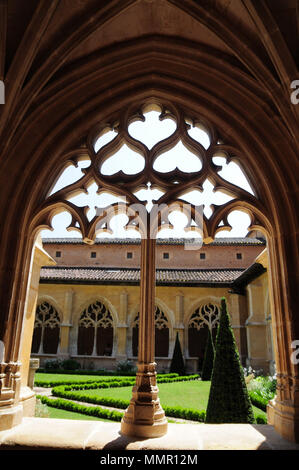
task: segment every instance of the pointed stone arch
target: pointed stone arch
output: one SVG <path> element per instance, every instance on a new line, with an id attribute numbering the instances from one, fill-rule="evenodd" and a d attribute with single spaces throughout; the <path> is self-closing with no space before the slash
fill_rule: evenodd
<path id="1" fill-rule="evenodd" d="M 156 328 L 155 327 L 156 351 L 159 347 L 157 357 L 171 357 L 173 346 L 173 335 L 174 317 L 173 313 L 164 302 L 156 298 L 155 301 L 155 322 Z M 138 334 L 139 312 L 139 306 L 135 306 L 130 315 L 128 323 L 129 327 L 128 344 L 128 355 L 130 356 L 137 357 L 138 353 Z"/>
<path id="2" fill-rule="evenodd" d="M 1 145 L 5 146 L 2 169 L 4 174 L 1 190 L 1 219 L 5 221 L 2 242 L 3 255 L 0 261 L 0 284 L 6 287 L 1 303 L 0 337 L 5 343 L 5 361 L 10 364 L 17 363 L 22 330 L 23 308 L 29 272 L 29 261 L 35 233 L 48 224 L 45 213 L 41 214 L 39 209 L 49 183 L 54 181 L 59 162 L 75 141 L 80 146 L 84 135 L 98 120 L 108 118 L 135 101 L 156 97 L 175 102 L 212 120 L 226 137 L 239 144 L 244 156 L 244 168 L 250 178 L 255 177 L 258 192 L 267 214 L 257 213 L 267 229 L 274 311 L 273 322 L 277 340 L 278 393 L 275 405 L 276 427 L 282 434 L 298 440 L 298 364 L 292 364 L 290 357 L 292 340 L 298 339 L 299 329 L 296 313 L 298 305 L 298 281 L 293 273 L 298 273 L 298 231 L 296 225 L 297 186 L 296 182 L 298 143 L 296 139 L 298 132 L 298 113 L 290 106 L 289 96 L 280 89 L 280 84 L 257 52 L 248 47 L 245 40 L 227 20 L 211 6 L 207 11 L 200 3 L 172 1 L 224 38 L 227 32 L 227 42 L 251 74 L 246 74 L 243 69 L 210 53 L 207 67 L 203 48 L 186 41 L 174 41 L 168 38 L 138 41 L 134 44 L 116 45 L 99 54 L 97 59 L 102 65 L 91 59 L 90 68 L 94 73 L 88 74 L 85 62 L 80 69 L 75 62 L 68 77 L 53 79 L 58 62 L 51 63 L 50 75 L 44 66 L 30 84 L 41 86 L 27 87 L 25 95 L 20 92 L 29 61 L 27 54 L 24 68 L 17 66 L 17 76 L 22 78 L 17 87 L 20 99 L 14 106 L 20 111 L 27 96 L 25 114 L 14 113 L 5 125 L 6 137 L 1 139 Z M 119 52 L 117 64 L 112 60 L 117 48 Z M 140 75 L 139 63 L 143 63 L 143 76 Z M 84 32 L 80 29 L 79 42 L 84 38 Z M 288 77 L 278 64 L 281 76 Z M 262 18 L 255 11 L 254 18 Z M 269 47 L 269 39 L 264 39 Z M 225 93 L 221 91 L 225 83 Z M 68 38 L 68 47 L 72 41 Z"/>
<path id="3" fill-rule="evenodd" d="M 117 349 L 117 336 L 118 316 L 116 310 L 109 300 L 102 296 L 92 296 L 76 309 L 75 320 L 75 332 L 77 349 L 76 354 L 80 355 L 95 356 L 108 356 L 115 357 Z"/>
<path id="4" fill-rule="evenodd" d="M 60 327 L 62 319 L 54 306 L 56 302 L 53 303 L 48 296 L 45 298 L 39 299 L 37 303 L 32 344 L 32 353 L 39 354 L 55 355 L 59 352 L 60 336 Z"/>
<path id="5" fill-rule="evenodd" d="M 187 358 L 198 357 L 198 362 L 197 367 L 200 369 L 202 365 L 206 343 L 209 329 L 215 342 L 220 313 L 220 298 L 210 296 L 193 303 L 189 308 L 185 316 L 185 341 L 186 349 L 185 353 Z"/>

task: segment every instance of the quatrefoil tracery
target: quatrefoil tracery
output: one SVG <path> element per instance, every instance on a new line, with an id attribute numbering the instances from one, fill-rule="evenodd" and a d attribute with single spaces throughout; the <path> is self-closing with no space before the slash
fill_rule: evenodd
<path id="1" fill-rule="evenodd" d="M 211 204 L 211 214 L 203 213 L 203 227 L 195 226 L 197 204 L 190 204 L 186 230 L 198 230 L 205 240 L 212 239 L 218 231 L 232 229 L 226 217 L 234 210 L 243 210 L 251 216 L 251 228 L 260 228 L 260 223 L 256 216 L 257 212 L 263 214 L 261 205 L 248 186 L 246 190 L 229 181 L 220 175 L 223 171 L 225 163 L 221 165 L 214 163 L 220 159 L 228 164 L 241 158 L 240 152 L 232 146 L 223 143 L 214 127 L 204 119 L 195 119 L 188 117 L 173 105 L 168 106 L 158 105 L 153 108 L 156 113 L 160 108 L 158 120 L 162 123 L 170 120 L 174 125 L 164 138 L 147 145 L 136 137 L 142 135 L 136 131 L 146 122 L 147 106 L 134 111 L 129 109 L 116 121 L 101 124 L 90 133 L 82 147 L 75 149 L 65 156 L 67 164 L 78 169 L 72 183 L 49 194 L 41 208 L 38 221 L 45 228 L 51 226 L 51 219 L 60 207 L 71 213 L 72 219 L 69 228 L 80 229 L 85 241 L 92 242 L 95 238 L 98 230 L 111 233 L 110 221 L 116 214 L 126 213 L 129 219 L 126 228 L 143 229 L 131 207 L 142 204 L 146 206 L 150 201 L 142 198 L 142 192 L 150 189 L 156 192 L 158 198 L 151 201 L 152 205 L 156 203 L 160 206 L 178 207 L 183 211 L 189 194 L 195 191 L 200 195 L 204 194 L 206 182 L 212 183 L 214 193 L 227 194 L 227 203 Z M 96 184 L 95 196 L 108 193 L 116 198 L 113 204 L 109 203 L 96 213 L 88 205 L 80 207 L 75 203 L 76 197 L 81 194 L 89 195 L 89 186 Z M 181 167 L 187 163 L 186 153 L 181 153 L 169 171 L 157 170 L 159 159 L 172 156 L 172 151 L 183 146 L 199 165 L 194 165 L 194 171 L 182 171 Z M 122 149 L 128 149 L 143 160 L 143 164 L 135 167 L 135 171 L 128 171 L 126 157 Z M 120 155 L 113 171 L 102 171 L 116 155 Z M 160 215 L 159 229 L 164 228 L 169 222 Z M 83 175 L 80 178 L 79 169 Z M 205 140 L 201 139 L 204 133 Z"/>

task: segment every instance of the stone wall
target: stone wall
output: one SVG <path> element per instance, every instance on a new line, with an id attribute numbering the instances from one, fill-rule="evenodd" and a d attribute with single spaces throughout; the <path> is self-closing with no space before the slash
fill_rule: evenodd
<path id="1" fill-rule="evenodd" d="M 157 268 L 169 268 L 173 269 L 188 268 L 245 268 L 251 265 L 265 247 L 263 244 L 257 245 L 224 245 L 222 246 L 205 244 L 200 250 L 186 250 L 184 245 L 158 244 L 156 248 L 156 258 Z M 49 254 L 55 259 L 58 265 L 65 266 L 84 266 L 107 267 L 140 268 L 140 244 L 96 244 L 92 245 L 73 243 L 45 243 L 45 248 Z M 239 253 L 243 256 L 241 259 L 236 258 Z M 169 257 L 165 259 L 163 253 L 167 253 Z M 128 253 L 133 253 L 130 258 L 126 257 Z M 202 254 L 205 254 L 205 259 L 200 258 Z M 59 258 L 56 256 L 58 251 L 60 254 Z M 94 252 L 96 257 L 91 257 Z"/>
<path id="2" fill-rule="evenodd" d="M 138 358 L 132 356 L 132 324 L 139 310 L 139 286 L 107 285 L 92 285 L 40 284 L 39 291 L 38 303 L 46 301 L 55 307 L 61 319 L 60 340 L 57 356 L 47 355 L 32 355 L 35 357 L 39 357 L 42 365 L 47 361 L 57 357 L 61 359 L 72 358 L 76 360 L 85 368 L 99 368 L 114 369 L 118 361 L 128 358 L 134 361 Z M 191 316 L 199 306 L 210 303 L 219 305 L 222 295 L 227 298 L 229 310 L 232 320 L 232 325 L 243 364 L 248 364 L 248 350 L 255 351 L 263 348 L 266 340 L 266 330 L 261 331 L 261 336 L 245 335 L 250 325 L 244 326 L 248 316 L 246 297 L 241 295 L 231 293 L 228 288 L 156 286 L 156 304 L 164 313 L 168 320 L 169 334 L 169 350 L 168 357 L 156 358 L 159 370 L 165 370 L 169 367 L 172 356 L 176 334 L 179 333 L 182 351 L 185 358 L 189 372 L 197 371 L 197 359 L 189 356 L 188 343 L 188 324 Z M 113 319 L 114 337 L 112 353 L 111 357 L 103 356 L 79 356 L 77 351 L 78 325 L 80 316 L 84 309 L 97 300 L 101 301 L 110 311 Z M 250 365 L 260 367 L 259 356 L 250 355 Z M 263 367 L 268 368 L 267 357 L 263 356 Z M 247 347 L 247 340 L 251 346 Z"/>

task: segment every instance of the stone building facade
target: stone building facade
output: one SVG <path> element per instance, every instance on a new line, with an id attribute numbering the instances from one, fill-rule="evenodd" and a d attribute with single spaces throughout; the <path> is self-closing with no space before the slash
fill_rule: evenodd
<path id="1" fill-rule="evenodd" d="M 155 302 L 155 353 L 158 371 L 168 371 L 172 357 L 176 334 L 178 333 L 188 372 L 196 372 L 202 363 L 208 328 L 216 335 L 221 297 L 226 297 L 235 335 L 243 365 L 265 370 L 266 374 L 273 371 L 273 353 L 267 278 L 267 261 L 264 239 L 248 238 L 219 238 L 210 244 L 205 244 L 198 250 L 187 250 L 183 239 L 158 239 L 156 253 L 157 264 Z M 44 239 L 44 249 L 56 262 L 56 267 L 42 267 L 41 273 L 31 356 L 40 358 L 41 364 L 54 359 L 75 359 L 83 368 L 114 369 L 119 361 L 127 359 L 137 361 L 138 342 L 140 259 L 140 240 L 98 239 L 93 246 L 86 245 L 79 239 Z"/>

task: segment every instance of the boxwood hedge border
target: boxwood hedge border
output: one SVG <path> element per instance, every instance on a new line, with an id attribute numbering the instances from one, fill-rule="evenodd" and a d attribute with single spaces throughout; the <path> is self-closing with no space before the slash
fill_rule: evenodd
<path id="1" fill-rule="evenodd" d="M 72 381 L 63 382 L 55 381 L 36 381 L 35 386 L 53 387 L 52 394 L 56 399 L 49 398 L 41 395 L 37 395 L 41 402 L 49 406 L 75 412 L 115 421 L 121 421 L 123 413 L 116 410 L 110 410 L 96 406 L 89 406 L 73 402 L 77 401 L 121 409 L 126 409 L 131 401 L 106 397 L 80 395 L 80 390 L 86 390 L 130 386 L 135 384 L 135 375 L 134 377 L 118 378 L 116 381 L 114 377 L 102 379 L 95 381 L 76 382 Z M 166 416 L 204 423 L 206 414 L 206 410 L 201 410 L 178 407 L 174 407 L 162 406 Z M 183 381 L 198 380 L 200 376 L 197 374 L 186 376 L 180 376 L 174 373 L 157 375 L 157 383 L 171 383 Z M 265 410 L 267 406 L 259 396 L 250 396 L 253 404 L 259 408 Z M 267 420 L 262 414 L 256 417 L 256 424 L 267 424 Z"/>

